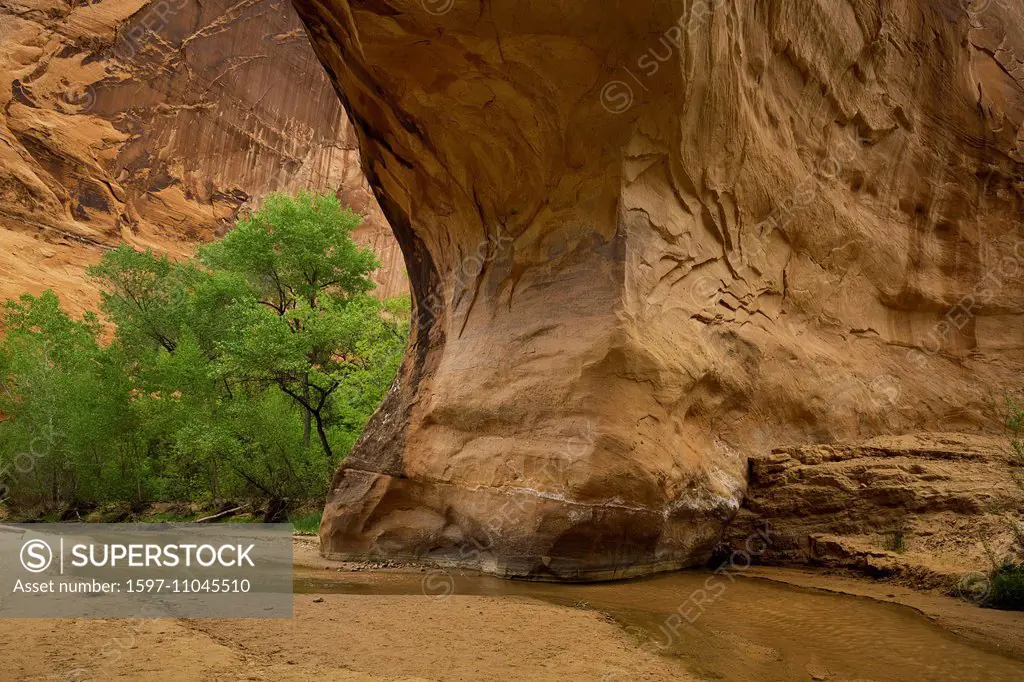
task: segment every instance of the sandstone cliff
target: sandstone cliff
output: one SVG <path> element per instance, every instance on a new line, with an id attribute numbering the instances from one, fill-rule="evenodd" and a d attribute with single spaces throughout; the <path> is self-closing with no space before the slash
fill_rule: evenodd
<path id="1" fill-rule="evenodd" d="M 704 562 L 743 497 L 748 459 L 779 446 L 837 442 L 921 431 L 992 431 L 987 397 L 1019 382 L 1024 361 L 1024 203 L 1024 5 L 1010 1 L 912 0 L 619 1 L 294 0 L 315 47 L 353 117 L 367 174 L 405 254 L 420 320 L 413 344 L 393 393 L 336 479 L 321 529 L 324 554 L 411 556 L 474 566 L 500 574 L 559 579 L 614 577 Z"/>
<path id="2" fill-rule="evenodd" d="M 18 0 L 0 5 L 0 244 L 0 299 L 53 287 L 73 309 L 94 305 L 95 293 L 84 279 L 83 268 L 97 260 L 102 250 L 123 241 L 181 255 L 229 226 L 237 213 L 271 190 L 336 191 L 366 217 L 358 238 L 374 247 L 384 263 L 378 277 L 383 295 L 395 295 L 407 289 L 400 253 L 361 173 L 355 135 L 290 6 L 281 0 L 104 0 L 96 2 L 66 2 L 59 0 Z"/>
<path id="3" fill-rule="evenodd" d="M 752 458 L 746 504 L 728 529 L 727 544 L 739 549 L 766 527 L 770 528 L 770 542 L 758 545 L 760 562 L 780 564 L 809 564 L 858 570 L 878 576 L 893 577 L 920 587 L 939 588 L 971 599 L 985 596 L 972 593 L 980 587 L 970 579 L 1006 558 L 1017 558 L 1024 550 L 1020 533 L 1013 528 L 1024 528 L 1024 479 L 1005 438 L 979 435 L 932 433 L 878 437 L 857 445 L 817 445 L 785 447 Z"/>

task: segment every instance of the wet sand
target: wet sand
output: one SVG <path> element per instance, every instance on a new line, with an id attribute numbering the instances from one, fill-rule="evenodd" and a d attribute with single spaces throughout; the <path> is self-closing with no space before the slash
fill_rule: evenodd
<path id="1" fill-rule="evenodd" d="M 828 572 L 797 568 L 751 567 L 746 577 L 793 585 L 804 588 L 855 596 L 886 603 L 902 605 L 915 610 L 944 629 L 979 646 L 988 647 L 1012 657 L 1024 660 L 1024 613 L 1003 611 L 977 607 L 970 603 L 931 591 L 921 591 L 880 581 L 867 580 L 856 574 L 840 571 Z"/>

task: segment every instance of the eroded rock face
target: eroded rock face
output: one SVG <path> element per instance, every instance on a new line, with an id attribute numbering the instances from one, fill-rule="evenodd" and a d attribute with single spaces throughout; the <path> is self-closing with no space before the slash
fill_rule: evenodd
<path id="1" fill-rule="evenodd" d="M 1005 437 L 972 434 L 927 433 L 877 437 L 860 444 L 780 447 L 751 459 L 749 484 L 744 507 L 728 529 L 727 544 L 741 551 L 755 550 L 758 562 L 777 564 L 810 564 L 855 569 L 882 576 L 893 576 L 918 586 L 944 589 L 971 598 L 976 587 L 962 577 L 990 572 L 993 560 L 1021 557 L 1024 547 L 1013 527 L 1024 528 L 1024 480 L 1019 463 L 1015 462 Z"/>
<path id="2" fill-rule="evenodd" d="M 744 494 L 747 458 L 783 444 L 828 443 L 889 433 L 991 429 L 985 395 L 1018 382 L 1024 358 L 1024 234 L 1021 227 L 1024 162 L 1024 7 L 1020 3 L 898 0 L 664 1 L 294 0 L 320 58 L 338 87 L 358 131 L 364 168 L 405 253 L 420 322 L 400 380 L 335 481 L 320 534 L 325 555 L 417 557 L 472 566 L 503 575 L 558 579 L 613 578 L 704 562 Z"/>
<path id="3" fill-rule="evenodd" d="M 407 289 L 399 251 L 360 170 L 355 135 L 290 6 L 284 1 L 106 0 L 99 2 L 23 0 L 0 7 L 0 278 L 0 299 L 53 287 L 72 308 L 88 308 L 97 300 L 82 271 L 119 240 L 180 255 L 228 228 L 238 212 L 274 190 L 336 191 L 366 217 L 359 238 L 375 247 L 384 265 L 378 275 L 383 295 L 396 295 Z"/>

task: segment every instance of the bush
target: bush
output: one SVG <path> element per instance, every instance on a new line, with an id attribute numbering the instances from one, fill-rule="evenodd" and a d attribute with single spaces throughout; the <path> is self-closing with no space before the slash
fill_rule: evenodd
<path id="1" fill-rule="evenodd" d="M 986 605 L 996 609 L 1009 610 L 1024 610 L 1024 565 L 1008 561 L 993 571 L 990 576 L 991 588 Z"/>

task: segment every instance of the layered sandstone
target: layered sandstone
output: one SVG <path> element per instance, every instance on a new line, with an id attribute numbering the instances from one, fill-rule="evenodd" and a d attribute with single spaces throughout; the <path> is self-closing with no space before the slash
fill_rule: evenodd
<path id="1" fill-rule="evenodd" d="M 385 405 L 335 479 L 320 532 L 328 556 L 414 557 L 477 567 L 503 575 L 569 580 L 613 577 L 691 565 L 706 560 L 744 494 L 747 458 L 786 444 L 828 443 L 910 432 L 993 430 L 987 395 L 1018 383 L 1024 363 L 1024 235 L 1021 228 L 1024 159 L 1024 6 L 1015 2 L 966 3 L 959 0 L 567 1 L 294 0 L 321 60 L 339 89 L 357 130 L 365 170 L 404 251 L 420 320 L 405 366 Z"/>
<path id="2" fill-rule="evenodd" d="M 805 564 L 854 569 L 881 576 L 893 576 L 916 585 L 963 592 L 969 598 L 978 586 L 962 578 L 989 572 L 995 563 L 1024 556 L 1024 474 L 1005 438 L 976 435 L 930 433 L 877 438 L 855 445 L 816 445 L 779 448 L 751 459 L 748 491 L 744 506 L 728 529 L 727 544 L 740 549 L 768 527 L 769 541 L 755 543 L 759 562 L 774 564 Z"/>
<path id="3" fill-rule="evenodd" d="M 385 266 L 378 274 L 383 295 L 396 295 L 406 288 L 400 253 L 360 171 L 355 135 L 290 6 L 281 0 L 103 0 L 99 2 L 20 0 L 0 6 L 0 250 L 0 299 L 54 287 L 73 309 L 92 306 L 97 298 L 84 276 L 84 268 L 119 241 L 181 255 L 228 228 L 239 211 L 256 204 L 268 191 L 304 189 L 337 193 L 366 217 L 358 238 L 375 247 Z"/>

